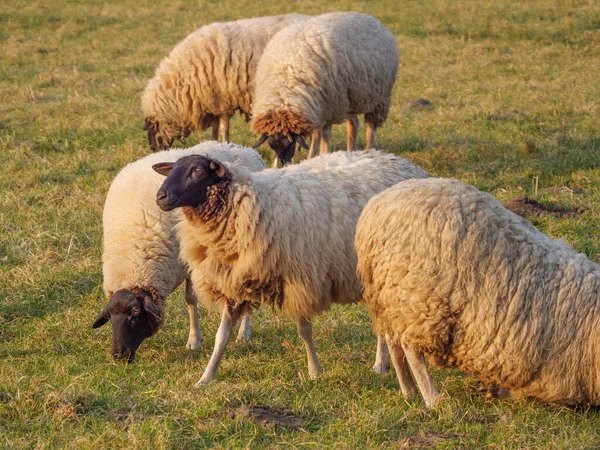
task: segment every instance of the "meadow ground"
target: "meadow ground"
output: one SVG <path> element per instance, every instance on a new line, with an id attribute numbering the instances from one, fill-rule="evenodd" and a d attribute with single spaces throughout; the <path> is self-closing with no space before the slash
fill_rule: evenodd
<path id="1" fill-rule="evenodd" d="M 529 401 L 509 402 L 480 396 L 477 381 L 456 371 L 437 371 L 433 374 L 445 400 L 437 410 L 428 412 L 420 402 L 407 403 L 400 394 L 394 373 L 379 377 L 371 372 L 375 345 L 365 307 L 337 308 L 315 321 L 316 343 L 325 372 L 318 381 L 307 381 L 305 356 L 293 324 L 265 309 L 253 316 L 251 342 L 230 344 L 217 381 L 202 391 L 192 388 L 208 361 L 218 321 L 217 313 L 202 313 L 202 327 L 205 338 L 201 352 L 186 351 L 187 315 L 181 289 L 169 299 L 165 329 L 141 346 L 135 365 L 113 364 L 109 357 L 110 326 L 94 331 L 90 326 L 105 302 L 101 288 L 101 209 L 108 186 L 121 166 L 150 152 L 141 128 L 140 93 L 158 63 L 179 40 L 204 23 L 295 11 L 316 14 L 338 10 L 357 10 L 376 15 L 396 35 L 402 61 L 389 119 L 378 136 L 379 147 L 410 159 L 435 175 L 457 177 L 495 195 L 504 202 L 527 197 L 539 204 L 514 201 L 544 233 L 564 240 L 597 262 L 600 251 L 600 137 L 598 133 L 600 70 L 600 5 L 594 1 L 392 1 L 172 1 L 78 1 L 0 0 L 0 332 L 0 448 L 263 448 L 267 447 L 404 448 L 600 448 L 600 412 L 587 408 L 574 409 Z M 247 414 L 253 405 L 264 405 L 263 411 L 290 419 L 282 426 L 259 422 Z M 232 127 L 232 141 L 245 145 L 255 142 L 247 125 L 237 118 Z M 343 126 L 333 129 L 336 149 L 344 146 Z M 418 106 L 417 98 L 429 99 L 431 106 Z M 569 210 L 568 214 L 547 212 L 553 207 Z"/>

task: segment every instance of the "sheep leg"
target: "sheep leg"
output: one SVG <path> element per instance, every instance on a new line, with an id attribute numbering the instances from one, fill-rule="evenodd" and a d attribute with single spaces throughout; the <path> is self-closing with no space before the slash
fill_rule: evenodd
<path id="1" fill-rule="evenodd" d="M 275 157 L 272 165 L 272 168 L 278 168 L 279 164 L 279 158 L 277 157 Z"/>
<path id="2" fill-rule="evenodd" d="M 416 387 L 411 374 L 404 351 L 400 345 L 390 345 L 390 349 L 392 360 L 402 393 L 406 398 L 411 399 L 417 397 L 418 393 L 417 387 Z"/>
<path id="3" fill-rule="evenodd" d="M 368 122 L 365 124 L 367 125 L 366 130 L 366 138 L 365 149 L 368 149 L 375 148 L 375 138 L 377 127 L 372 124 Z"/>
<path id="4" fill-rule="evenodd" d="M 299 336 L 301 337 L 305 344 L 308 361 L 309 378 L 315 380 L 322 371 L 316 352 L 312 336 L 312 325 L 310 321 L 303 319 L 297 320 L 297 328 Z"/>
<path id="5" fill-rule="evenodd" d="M 218 137 L 219 131 L 219 119 L 218 117 L 214 117 L 212 121 L 212 126 L 211 124 L 212 130 L 212 140 L 217 141 L 219 136 Z"/>
<path id="6" fill-rule="evenodd" d="M 382 337 L 378 336 L 377 348 L 375 364 L 374 363 L 373 369 L 376 373 L 383 374 L 387 373 L 389 369 L 390 365 L 390 354 L 387 345 L 385 341 Z"/>
<path id="7" fill-rule="evenodd" d="M 219 134 L 220 142 L 229 142 L 229 124 L 230 118 L 227 116 L 221 116 L 219 119 Z"/>
<path id="8" fill-rule="evenodd" d="M 356 146 L 357 137 L 359 122 L 357 116 L 351 116 L 353 117 L 347 120 L 347 146 L 346 151 L 356 151 Z"/>
<path id="9" fill-rule="evenodd" d="M 249 312 L 245 312 L 242 316 L 240 326 L 237 337 L 236 341 L 248 341 L 250 336 L 250 314 Z"/>
<path id="10" fill-rule="evenodd" d="M 307 158 L 311 158 L 316 156 L 319 155 L 319 147 L 321 139 L 321 131 L 322 130 L 318 129 L 312 133 L 311 138 L 311 142 L 309 152 Z"/>
<path id="11" fill-rule="evenodd" d="M 188 340 L 186 346 L 187 349 L 199 349 L 202 341 L 202 336 L 199 324 L 198 315 L 198 304 L 196 296 L 194 295 L 190 279 L 187 277 L 185 288 L 185 297 L 188 309 L 190 326 Z"/>
<path id="12" fill-rule="evenodd" d="M 222 310 L 221 322 L 215 338 L 215 342 L 214 349 L 208 364 L 200 380 L 196 383 L 195 387 L 197 388 L 208 384 L 216 379 L 217 372 L 226 347 L 228 345 L 233 327 L 239 318 L 242 311 L 242 305 L 238 305 L 234 307 L 228 305 Z"/>
<path id="13" fill-rule="evenodd" d="M 434 408 L 439 397 L 439 393 L 435 387 L 432 379 L 428 371 L 425 359 L 422 353 L 418 353 L 404 346 L 403 349 L 416 382 L 423 397 L 425 403 L 428 408 Z"/>
<path id="14" fill-rule="evenodd" d="M 331 141 L 332 125 L 328 125 L 324 127 L 323 128 L 321 132 L 320 147 L 320 154 L 330 153 L 331 149 Z"/>

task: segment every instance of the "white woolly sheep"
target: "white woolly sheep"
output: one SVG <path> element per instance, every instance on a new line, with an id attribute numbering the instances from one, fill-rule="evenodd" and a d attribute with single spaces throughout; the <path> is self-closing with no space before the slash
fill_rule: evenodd
<path id="1" fill-rule="evenodd" d="M 356 275 L 356 257 L 353 244 L 356 221 L 369 198 L 397 182 L 413 177 L 427 177 L 426 172 L 402 158 L 373 150 L 366 152 L 339 152 L 306 161 L 298 165 L 252 173 L 244 168 L 202 157 L 184 157 L 176 163 L 155 164 L 154 169 L 168 177 L 157 194 L 158 205 L 166 211 L 181 207 L 186 218 L 178 224 L 182 259 L 188 263 L 192 283 L 197 295 L 206 305 L 221 308 L 222 320 L 215 342 L 215 348 L 205 372 L 197 385 L 206 384 L 216 378 L 217 370 L 233 326 L 241 313 L 264 303 L 280 308 L 285 316 L 296 321 L 299 334 L 306 346 L 310 378 L 315 378 L 321 370 L 312 339 L 311 317 L 329 310 L 332 303 L 350 304 L 361 299 L 362 287 Z"/>
<path id="2" fill-rule="evenodd" d="M 255 95 L 252 110 L 252 131 L 261 136 L 256 145 L 262 144 L 267 138 L 271 147 L 285 164 L 290 162 L 294 152 L 296 140 L 303 144 L 303 138 L 313 134 L 309 157 L 320 153 L 330 152 L 331 146 L 331 125 L 348 120 L 348 137 L 347 150 L 355 150 L 357 122 L 356 114 L 364 114 L 367 130 L 366 148 L 375 148 L 375 131 L 386 120 L 399 62 L 398 52 L 394 36 L 381 22 L 370 16 L 354 12 L 338 12 L 315 17 L 301 23 L 291 25 L 278 32 L 267 45 L 257 68 Z"/>
<path id="3" fill-rule="evenodd" d="M 204 26 L 189 35 L 172 50 L 169 56 L 162 61 L 156 71 L 155 77 L 148 83 L 142 97 L 142 110 L 145 117 L 144 130 L 148 131 L 148 140 L 153 151 L 169 148 L 175 139 L 183 140 L 193 131 L 206 129 L 212 125 L 212 140 L 229 141 L 229 120 L 238 109 L 248 120 L 251 109 L 255 71 L 264 48 L 273 35 L 288 25 L 305 20 L 310 16 L 296 14 L 247 19 L 225 23 L 215 23 Z"/>
<path id="4" fill-rule="evenodd" d="M 413 396 L 417 394 L 406 360 L 427 406 L 434 407 L 439 395 L 428 372 L 424 357 L 435 365 L 459 368 L 483 381 L 510 390 L 512 395 L 534 397 L 544 401 L 571 404 L 600 404 L 600 373 L 598 366 L 600 339 L 595 335 L 600 319 L 600 267 L 575 251 L 562 241 L 555 241 L 537 230 L 527 221 L 507 210 L 492 196 L 455 180 L 430 179 L 405 181 L 374 197 L 365 208 L 357 225 L 356 246 L 358 257 L 358 272 L 365 286 L 365 300 L 372 314 L 375 333 L 386 335 L 404 395 Z"/>
<path id="5" fill-rule="evenodd" d="M 163 322 L 166 297 L 186 279 L 187 271 L 185 265 L 179 260 L 179 247 L 174 224 L 181 219 L 181 214 L 165 214 L 155 203 L 156 192 L 164 179 L 152 170 L 152 165 L 160 161 L 175 161 L 183 156 L 199 154 L 241 165 L 253 171 L 261 170 L 265 167 L 259 155 L 250 148 L 214 142 L 206 142 L 191 148 L 165 151 L 150 155 L 126 166 L 115 178 L 107 194 L 103 215 L 104 248 L 103 255 L 104 290 L 109 301 L 94 323 L 93 328 L 100 327 L 110 320 L 112 324 L 112 352 L 115 357 L 133 360 L 136 350 L 144 339 L 156 333 Z M 189 338 L 186 347 L 192 349 L 199 348 L 202 338 L 198 322 L 196 298 L 187 279 L 186 296 L 190 320 Z M 249 336 L 249 316 L 242 321 L 238 340 Z"/>

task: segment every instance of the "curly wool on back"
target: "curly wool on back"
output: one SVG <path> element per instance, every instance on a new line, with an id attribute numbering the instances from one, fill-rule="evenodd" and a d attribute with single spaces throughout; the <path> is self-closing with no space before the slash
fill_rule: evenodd
<path id="1" fill-rule="evenodd" d="M 374 197 L 365 208 L 358 223 L 356 241 L 359 274 L 365 286 L 365 299 L 372 314 L 375 332 L 390 336 L 388 344 L 400 346 L 406 351 L 425 355 L 436 365 L 460 368 L 484 381 L 509 389 L 514 396 L 532 396 L 544 401 L 572 404 L 600 404 L 599 339 L 593 335 L 599 324 L 600 267 L 561 241 L 555 241 L 538 231 L 527 221 L 507 210 L 490 195 L 455 180 L 428 179 L 404 181 Z M 428 403 L 434 405 L 436 392 L 434 387 Z"/>
<path id="2" fill-rule="evenodd" d="M 238 110 L 249 118 L 253 97 L 254 77 L 259 60 L 266 45 L 273 35 L 286 26 L 309 18 L 301 13 L 248 19 L 224 23 L 214 23 L 201 27 L 181 41 L 160 64 L 153 79 L 148 83 L 142 97 L 142 112 L 156 132 L 165 149 L 175 139 L 182 139 L 195 130 L 203 130 L 212 125 L 214 120 L 220 117 L 228 119 Z"/>

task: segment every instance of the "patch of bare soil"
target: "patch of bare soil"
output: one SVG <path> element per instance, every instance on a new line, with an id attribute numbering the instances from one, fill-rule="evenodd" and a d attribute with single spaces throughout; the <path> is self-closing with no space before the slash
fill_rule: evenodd
<path id="1" fill-rule="evenodd" d="M 561 217 L 580 214 L 588 209 L 584 207 L 574 208 L 565 208 L 553 205 L 544 205 L 535 200 L 529 198 L 525 196 L 516 198 L 504 204 L 507 209 L 525 218 L 536 217 L 540 217 L 548 215 L 554 215 Z"/>
<path id="2" fill-rule="evenodd" d="M 306 423 L 306 419 L 293 413 L 290 409 L 280 406 L 275 406 L 251 404 L 238 407 L 233 414 L 234 418 L 254 421 L 264 427 L 268 427 L 285 428 L 295 430 L 303 427 Z"/>
<path id="3" fill-rule="evenodd" d="M 416 449 L 433 448 L 442 444 L 448 441 L 458 439 L 465 435 L 454 433 L 445 433 L 428 432 L 408 437 L 403 439 L 400 444 L 400 449 Z"/>
<path id="4" fill-rule="evenodd" d="M 415 108 L 422 108 L 431 107 L 433 103 L 429 100 L 425 98 L 416 98 L 418 99 L 411 100 L 407 102 L 410 107 Z"/>

